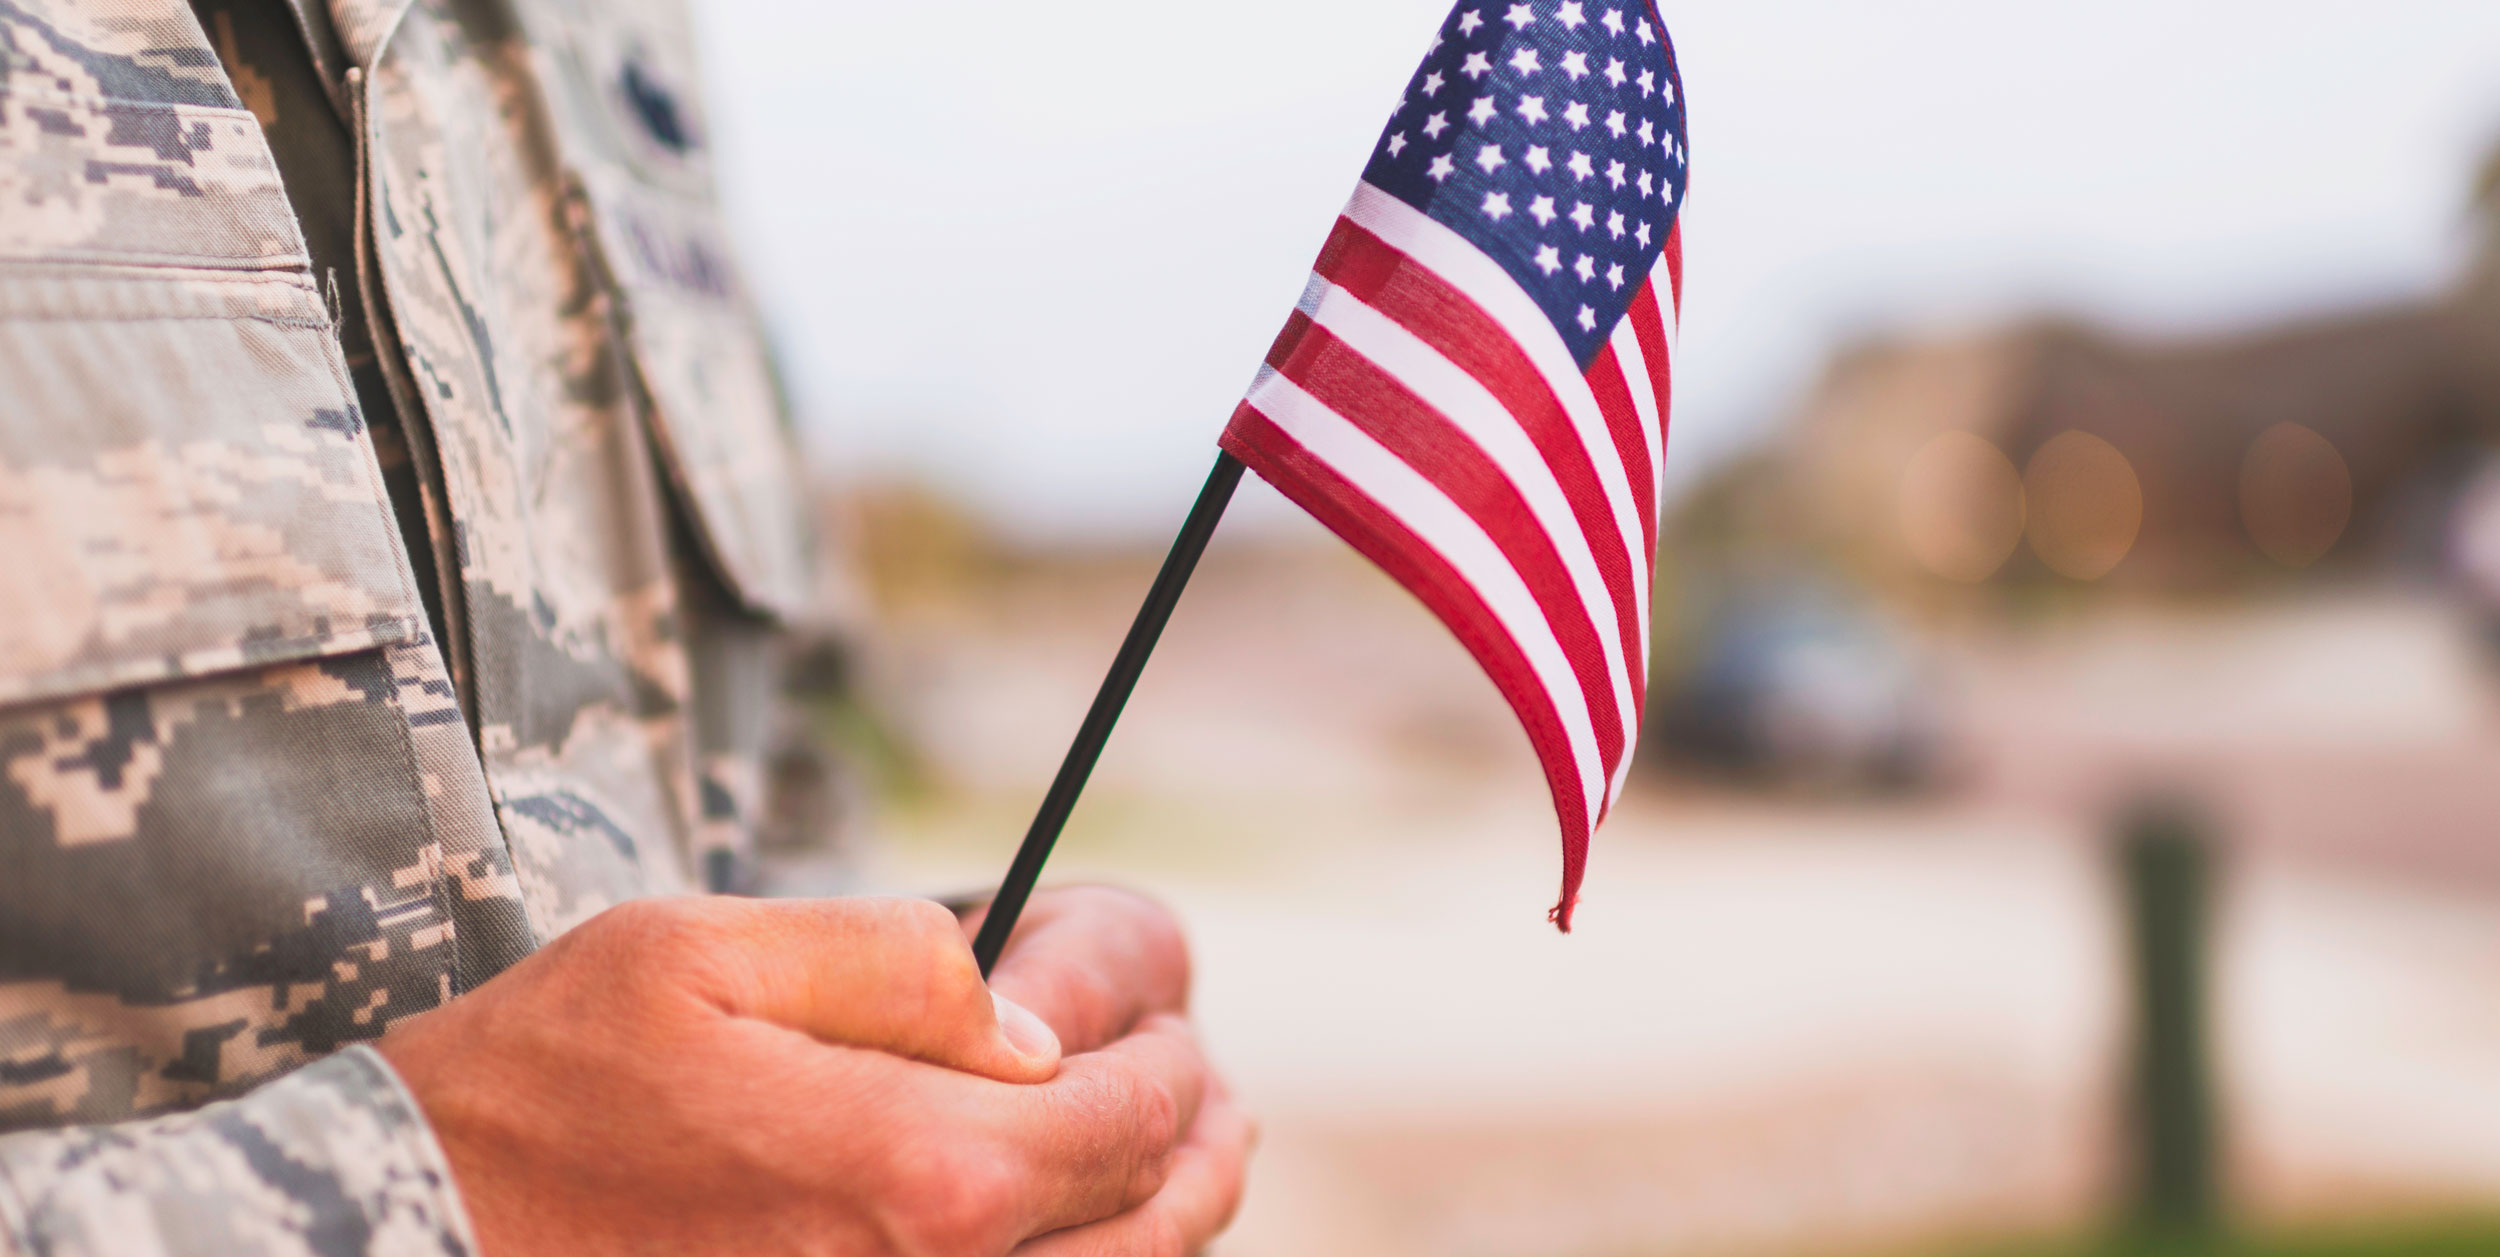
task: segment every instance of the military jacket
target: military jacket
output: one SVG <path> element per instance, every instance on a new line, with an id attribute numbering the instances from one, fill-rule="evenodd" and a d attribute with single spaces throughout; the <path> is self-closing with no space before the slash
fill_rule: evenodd
<path id="1" fill-rule="evenodd" d="M 811 561 L 782 402 L 714 201 L 686 16 L 672 0 L 329 0 L 311 51 L 353 136 L 357 267 L 316 277 L 260 124 L 186 0 L 0 0 L 0 1254 L 452 1254 L 475 1249 L 447 1169 L 415 1106 L 366 1040 L 465 991 L 608 904 L 732 882 L 763 811 L 779 644 L 811 606 Z M 363 316 L 416 473 L 422 527 L 397 522 L 337 328 L 348 302 Z"/>

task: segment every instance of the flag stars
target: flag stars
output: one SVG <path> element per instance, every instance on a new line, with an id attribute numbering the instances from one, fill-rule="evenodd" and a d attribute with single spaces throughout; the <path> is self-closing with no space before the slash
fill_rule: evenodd
<path id="1" fill-rule="evenodd" d="M 1376 151 L 1380 184 L 1475 241 L 1525 282 L 1574 349 L 1585 353 L 1651 268 L 1678 203 L 1683 159 L 1671 107 L 1679 93 L 1659 54 L 1634 43 L 1664 44 L 1646 9 L 1622 0 L 1460 0 L 1433 53 L 1412 80 Z"/>

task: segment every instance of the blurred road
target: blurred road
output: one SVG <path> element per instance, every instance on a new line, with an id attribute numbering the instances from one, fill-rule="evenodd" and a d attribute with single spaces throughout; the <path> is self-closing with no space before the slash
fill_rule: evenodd
<path id="1" fill-rule="evenodd" d="M 1542 920 L 1558 874 L 1551 823 L 1529 756 L 1489 688 L 1424 615 L 1372 572 L 1322 553 L 1223 552 L 1186 602 L 1053 866 L 1059 879 L 1114 878 L 1168 896 L 1189 918 L 1200 954 L 1200 1009 L 1209 1039 L 1266 1120 L 1269 1139 L 1229 1257 L 1615 1257 L 1638 1253 L 1839 1251 L 2085 1223 L 2104 1208 L 2115 1175 L 2119 944 L 2094 795 L 2042 786 L 2095 708 L 2057 698 L 2058 719 L 1995 724 L 1999 754 L 1959 790 L 1913 804 L 1751 800 L 1649 785 L 1633 794 L 1600 835 L 1576 934 L 1559 938 Z M 2500 881 L 2353 864 L 2337 846 L 2235 847 L 2221 920 L 2219 1024 L 2237 1196 L 2271 1216 L 2500 1199 Z M 1109 564 L 1007 581 L 971 611 L 921 617 L 888 667 L 938 786 L 887 814 L 887 884 L 950 891 L 993 881 L 1117 638 L 1143 572 Z M 2450 747 L 2486 719 L 2448 695 L 2435 657 L 2383 666 L 2345 687 L 2406 745 L 2428 711 Z M 2112 699 L 2091 647 L 1966 667 Z M 2117 673 L 2160 681 L 2161 669 L 2131 655 Z"/>

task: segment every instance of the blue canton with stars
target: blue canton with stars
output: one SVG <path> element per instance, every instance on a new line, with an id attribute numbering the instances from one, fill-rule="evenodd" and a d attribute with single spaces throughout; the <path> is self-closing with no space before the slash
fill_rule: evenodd
<path id="1" fill-rule="evenodd" d="M 1673 50 L 1646 0 L 1545 0 L 1535 3 L 1464 0 L 1438 34 L 1366 168 L 1363 179 L 1457 232 L 1497 262 L 1538 302 L 1584 370 L 1604 346 L 1660 256 L 1686 188 L 1685 111 Z"/>

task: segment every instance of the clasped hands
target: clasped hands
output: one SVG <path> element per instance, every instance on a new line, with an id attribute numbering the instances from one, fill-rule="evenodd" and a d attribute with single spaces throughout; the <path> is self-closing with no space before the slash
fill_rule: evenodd
<path id="1" fill-rule="evenodd" d="M 1222 1229 L 1238 1200 L 1253 1129 L 1202 1055 L 1186 1016 L 1190 964 L 1176 924 L 1158 906 L 1118 891 L 1045 892 L 1032 901 L 989 986 L 982 984 L 967 941 L 970 924 L 928 901 L 675 899 L 632 902 L 597 916 L 462 999 L 397 1025 L 377 1045 L 417 1098 L 444 1148 L 486 1257 L 567 1257 L 572 1254 L 819 1254 L 876 1257 L 1188 1257 Z"/>

